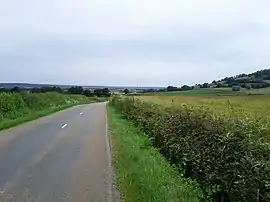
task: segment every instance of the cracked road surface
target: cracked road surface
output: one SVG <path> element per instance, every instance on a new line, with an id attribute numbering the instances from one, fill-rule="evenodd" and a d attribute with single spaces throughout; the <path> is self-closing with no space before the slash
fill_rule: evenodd
<path id="1" fill-rule="evenodd" d="M 106 103 L 98 103 L 94 104 L 84 105 L 77 106 L 37 120 L 19 126 L 11 129 L 0 132 L 0 202 L 57 202 L 61 201 L 80 202 L 88 202 L 113 201 L 112 196 L 112 173 L 110 161 L 111 159 L 109 143 L 107 136 Z"/>

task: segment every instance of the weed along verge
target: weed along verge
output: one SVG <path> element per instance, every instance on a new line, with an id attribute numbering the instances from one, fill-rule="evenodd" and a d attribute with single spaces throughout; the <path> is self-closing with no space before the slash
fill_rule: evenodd
<path id="1" fill-rule="evenodd" d="M 114 97 L 111 102 L 112 106 L 127 119 L 131 121 L 141 132 L 145 133 L 152 143 L 160 152 L 185 178 L 195 180 L 198 184 L 203 193 L 200 200 L 209 201 L 226 201 L 230 202 L 239 201 L 270 201 L 270 143 L 263 138 L 269 131 L 268 125 L 252 118 L 234 115 L 228 117 L 215 114 L 206 110 L 187 106 L 168 107 L 145 102 L 135 99 Z"/>
<path id="2" fill-rule="evenodd" d="M 129 202 L 194 202 L 199 201 L 201 193 L 196 183 L 191 180 L 186 179 L 180 176 L 176 169 L 172 168 L 162 155 L 151 145 L 147 136 L 127 120 L 113 107 L 109 107 L 108 113 L 109 117 L 109 125 L 112 136 L 112 140 L 114 149 L 114 163 L 118 187 L 121 193 L 122 201 Z"/>

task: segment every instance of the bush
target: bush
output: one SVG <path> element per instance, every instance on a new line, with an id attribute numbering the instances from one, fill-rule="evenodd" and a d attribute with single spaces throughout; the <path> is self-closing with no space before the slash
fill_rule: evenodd
<path id="1" fill-rule="evenodd" d="M 186 106 L 178 108 L 169 108 L 128 98 L 124 99 L 117 98 L 113 98 L 111 103 L 129 119 L 142 129 L 150 138 L 155 146 L 159 148 L 161 153 L 184 174 L 185 177 L 195 179 L 200 185 L 204 193 L 206 200 L 223 201 L 270 201 L 270 146 L 268 142 L 262 138 L 269 130 L 267 123 L 252 119 L 247 116 L 243 116 L 235 114 L 229 117 L 216 115 L 203 108 L 199 109 Z"/>
<path id="2" fill-rule="evenodd" d="M 23 114 L 27 109 L 27 107 L 24 102 L 20 94 L 14 93 L 0 93 L 0 120 L 2 119 L 9 118 L 13 119 L 13 118 L 22 116 Z"/>

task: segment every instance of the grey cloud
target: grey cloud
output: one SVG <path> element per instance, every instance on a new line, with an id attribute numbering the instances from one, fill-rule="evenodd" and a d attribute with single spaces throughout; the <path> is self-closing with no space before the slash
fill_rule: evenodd
<path id="1" fill-rule="evenodd" d="M 269 57 L 270 41 L 268 37 L 270 33 L 269 16 L 265 7 L 270 4 L 265 1 L 258 2 L 248 1 L 233 1 L 221 2 L 220 7 L 215 1 L 207 0 L 202 6 L 192 10 L 192 6 L 197 3 L 201 4 L 199 0 L 195 0 L 190 3 L 180 3 L 184 8 L 179 6 L 178 0 L 172 0 L 171 2 L 158 0 L 154 6 L 154 1 L 150 0 L 133 3 L 119 0 L 109 8 L 110 0 L 94 1 L 90 4 L 83 0 L 76 1 L 48 1 L 41 3 L 28 0 L 21 4 L 16 4 L 19 0 L 14 0 L 0 10 L 6 18 L 0 20 L 0 67 L 1 71 L 0 82 L 18 81 L 22 82 L 55 83 L 94 85 L 158 85 L 156 86 L 191 84 L 208 81 L 222 77 L 269 67 Z M 150 12 L 145 12 L 146 7 Z"/>

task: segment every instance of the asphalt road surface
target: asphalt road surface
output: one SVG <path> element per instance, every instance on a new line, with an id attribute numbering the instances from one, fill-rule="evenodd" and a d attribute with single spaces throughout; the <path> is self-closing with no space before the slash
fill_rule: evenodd
<path id="1" fill-rule="evenodd" d="M 11 129 L 0 132 L 0 202 L 60 202 L 64 201 L 77 202 L 88 202 L 113 201 L 112 170 L 111 168 L 109 142 L 107 136 L 107 129 L 106 106 L 105 102 L 94 104 L 77 106 L 37 120 L 19 126 Z"/>

